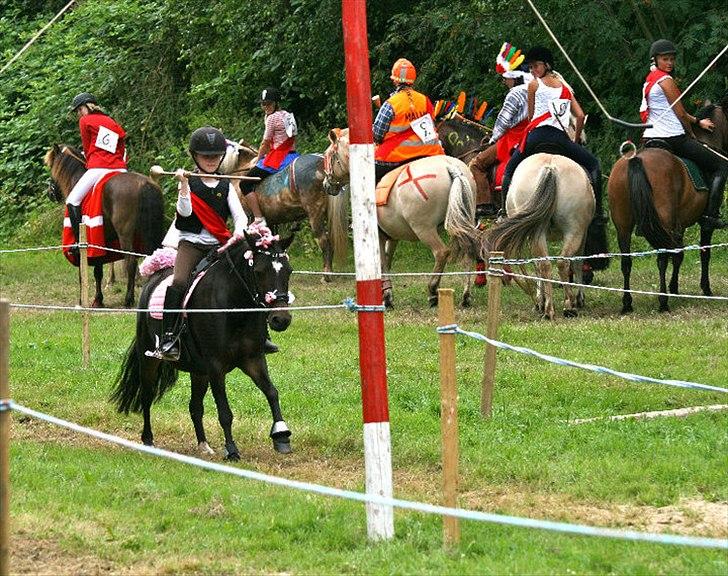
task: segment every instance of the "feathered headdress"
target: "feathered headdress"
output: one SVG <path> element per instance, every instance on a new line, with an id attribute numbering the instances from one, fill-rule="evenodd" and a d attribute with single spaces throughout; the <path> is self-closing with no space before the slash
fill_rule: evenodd
<path id="1" fill-rule="evenodd" d="M 518 71 L 519 66 L 523 63 L 525 57 L 521 52 L 521 50 L 517 49 L 506 41 L 502 46 L 496 60 L 496 71 L 498 74 L 505 75 L 512 72 Z"/>

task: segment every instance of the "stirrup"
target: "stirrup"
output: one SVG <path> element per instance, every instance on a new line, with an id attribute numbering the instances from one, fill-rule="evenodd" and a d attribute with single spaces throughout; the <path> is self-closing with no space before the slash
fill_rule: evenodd
<path id="1" fill-rule="evenodd" d="M 275 353 L 279 351 L 279 347 L 270 340 L 271 339 L 266 338 L 263 348 L 265 354 L 270 354 Z"/>

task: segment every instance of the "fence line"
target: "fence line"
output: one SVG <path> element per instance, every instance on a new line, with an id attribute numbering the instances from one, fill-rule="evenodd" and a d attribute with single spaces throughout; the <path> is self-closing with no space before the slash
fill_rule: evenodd
<path id="1" fill-rule="evenodd" d="M 138 443 L 76 424 L 56 417 L 39 412 L 9 400 L 0 400 L 0 409 L 10 409 L 64 428 L 137 451 L 206 469 L 248 479 L 317 494 L 385 506 L 390 506 L 418 512 L 511 526 L 533 528 L 581 536 L 591 536 L 674 545 L 728 550 L 728 539 L 724 539 L 643 532 L 616 529 L 490 513 L 442 506 L 413 501 L 368 494 L 301 481 L 287 479 L 245 469 L 224 465 Z"/>
<path id="2" fill-rule="evenodd" d="M 666 380 L 631 374 L 592 364 L 575 362 L 535 351 L 531 349 L 512 345 L 496 340 L 475 332 L 465 331 L 454 324 L 436 328 L 438 333 L 452 333 L 464 335 L 483 341 L 496 347 L 535 357 L 557 365 L 579 368 L 601 374 L 607 374 L 635 382 L 646 382 L 684 388 L 698 389 L 715 392 L 728 393 L 728 389 L 715 386 L 679 380 Z"/>

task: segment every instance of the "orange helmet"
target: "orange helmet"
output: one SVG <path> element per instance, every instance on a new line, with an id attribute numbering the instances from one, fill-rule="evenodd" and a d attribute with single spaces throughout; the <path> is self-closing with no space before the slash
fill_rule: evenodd
<path id="1" fill-rule="evenodd" d="M 416 70 L 413 64 L 408 60 L 404 58 L 400 58 L 394 63 L 390 77 L 392 81 L 398 84 L 413 84 L 416 78 Z"/>

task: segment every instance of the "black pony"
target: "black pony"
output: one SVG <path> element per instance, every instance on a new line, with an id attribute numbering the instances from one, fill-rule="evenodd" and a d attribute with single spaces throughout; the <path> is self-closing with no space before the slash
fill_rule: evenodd
<path id="1" fill-rule="evenodd" d="M 249 376 L 267 398 L 273 417 L 273 425 L 270 433 L 275 449 L 282 453 L 290 453 L 289 430 L 281 414 L 277 391 L 270 378 L 263 346 L 267 332 L 266 323 L 275 331 L 284 331 L 291 322 L 290 312 L 286 309 L 289 297 L 288 286 L 291 270 L 286 249 L 292 240 L 292 235 L 283 241 L 246 234 L 245 240 L 233 245 L 220 255 L 198 283 L 186 305 L 187 309 L 223 309 L 260 308 L 260 312 L 188 313 L 180 341 L 181 355 L 178 362 L 166 362 L 145 353 L 156 349 L 162 321 L 152 318 L 149 312 L 138 312 L 136 337 L 129 348 L 111 397 L 120 413 L 143 412 L 142 443 L 153 446 L 153 437 L 150 420 L 150 407 L 176 382 L 179 370 L 190 373 L 192 389 L 189 410 L 195 429 L 199 450 L 213 454 L 207 442 L 202 422 L 204 397 L 209 386 L 212 390 L 218 413 L 218 419 L 225 435 L 225 459 L 239 460 L 240 455 L 231 433 L 233 416 L 228 403 L 225 387 L 225 375 L 237 367 Z M 173 272 L 168 268 L 154 273 L 142 290 L 139 308 L 148 309 L 153 290 Z"/>

